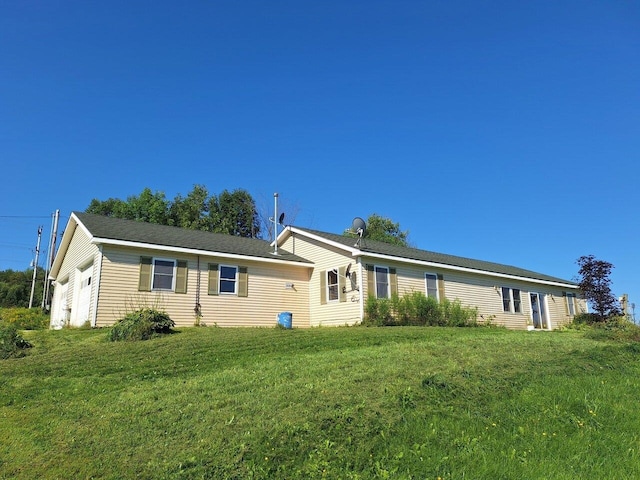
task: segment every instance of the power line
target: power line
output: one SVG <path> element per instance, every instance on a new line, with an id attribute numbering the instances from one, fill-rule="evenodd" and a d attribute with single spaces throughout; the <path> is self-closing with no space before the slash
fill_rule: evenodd
<path id="1" fill-rule="evenodd" d="M 0 215 L 0 218 L 37 218 L 41 219 L 46 218 L 50 218 L 51 216 L 52 215 L 44 216 L 35 216 L 17 215 Z"/>

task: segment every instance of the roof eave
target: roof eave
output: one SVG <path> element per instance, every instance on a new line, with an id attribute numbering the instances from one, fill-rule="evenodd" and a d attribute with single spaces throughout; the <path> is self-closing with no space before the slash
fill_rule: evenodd
<path id="1" fill-rule="evenodd" d="M 56 279 L 67 251 L 77 227 L 82 224 L 76 215 L 72 212 L 65 228 L 58 250 L 55 255 L 49 274 L 48 279 L 52 281 Z M 85 231 L 87 230 L 82 226 Z"/>
<path id="2" fill-rule="evenodd" d="M 364 256 L 389 261 L 393 261 L 403 263 L 419 264 L 425 266 L 481 275 L 496 278 L 501 278 L 513 280 L 523 281 L 551 286 L 574 289 L 579 289 L 578 285 L 566 282 L 537 279 L 532 277 L 513 275 L 485 270 L 481 270 L 442 263 L 398 257 L 370 252 L 362 251 L 358 251 L 353 254 L 354 257 L 360 257 Z"/>
<path id="3" fill-rule="evenodd" d="M 270 258 L 244 254 L 238 254 L 208 250 L 181 247 L 161 245 L 157 244 L 119 240 L 106 238 L 94 237 L 90 242 L 97 245 L 112 245 L 126 247 L 149 249 L 168 251 L 178 253 L 195 255 L 223 257 L 228 259 L 245 260 L 249 259 L 258 262 L 280 264 L 307 268 L 312 265 L 308 263 L 303 263 L 296 260 L 289 260 L 282 258 L 278 258 L 279 255 L 273 254 L 274 258 Z"/>

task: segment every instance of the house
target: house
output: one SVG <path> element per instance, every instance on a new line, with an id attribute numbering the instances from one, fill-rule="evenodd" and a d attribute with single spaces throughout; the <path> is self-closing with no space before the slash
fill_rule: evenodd
<path id="1" fill-rule="evenodd" d="M 286 226 L 274 244 L 265 241 L 73 212 L 70 217 L 50 274 L 54 287 L 51 320 L 52 327 L 89 325 L 106 327 L 136 308 L 151 306 L 165 310 L 179 327 L 199 323 L 223 326 L 273 326 L 281 312 L 291 312 L 294 327 L 352 325 L 363 321 L 366 296 L 384 297 L 418 291 L 438 299 L 459 300 L 464 305 L 478 308 L 481 317 L 514 329 L 552 329 L 569 322 L 578 311 L 587 311 L 576 283 L 515 267 L 393 245 L 364 238 L 359 239 L 293 226 Z"/>

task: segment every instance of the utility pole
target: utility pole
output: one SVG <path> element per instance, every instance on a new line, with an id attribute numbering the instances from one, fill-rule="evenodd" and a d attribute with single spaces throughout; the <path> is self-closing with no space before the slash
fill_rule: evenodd
<path id="1" fill-rule="evenodd" d="M 53 215 L 53 221 L 49 246 L 47 263 L 45 267 L 45 272 L 43 294 L 41 308 L 44 310 L 49 310 L 50 305 L 49 298 L 49 292 L 51 283 L 48 277 L 50 271 L 52 267 L 55 256 L 56 248 L 58 224 L 60 211 L 57 209 Z"/>
<path id="2" fill-rule="evenodd" d="M 33 273 L 31 291 L 29 304 L 29 308 L 32 308 L 33 304 L 33 300 L 36 280 L 37 268 L 39 259 L 40 245 L 42 230 L 43 226 L 38 226 L 38 235 L 36 248 L 35 255 L 35 259 L 33 267 Z"/>

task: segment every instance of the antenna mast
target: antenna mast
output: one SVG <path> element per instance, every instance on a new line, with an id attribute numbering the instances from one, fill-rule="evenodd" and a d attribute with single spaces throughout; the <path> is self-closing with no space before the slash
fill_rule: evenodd
<path id="1" fill-rule="evenodd" d="M 274 225 L 274 255 L 278 255 L 278 244 L 277 240 L 278 234 L 278 214 L 277 216 L 278 208 L 278 192 L 274 193 L 274 215 L 273 219 Z"/>

